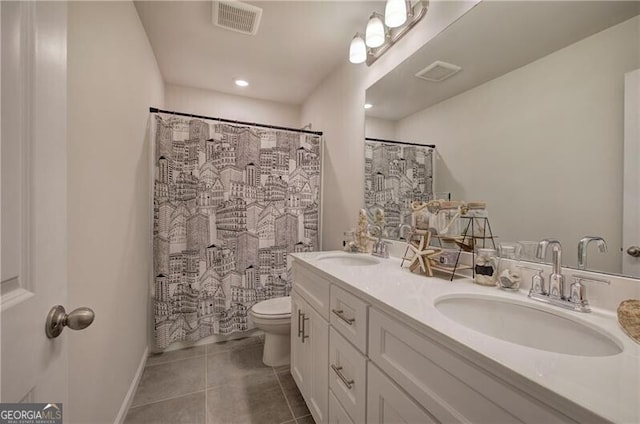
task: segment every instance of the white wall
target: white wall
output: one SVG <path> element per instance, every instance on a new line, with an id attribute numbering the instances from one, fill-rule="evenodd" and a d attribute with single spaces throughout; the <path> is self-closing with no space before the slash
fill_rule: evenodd
<path id="1" fill-rule="evenodd" d="M 323 170 L 322 250 L 338 249 L 342 248 L 342 237 L 345 230 L 356 225 L 358 210 L 364 207 L 364 151 L 365 123 L 364 105 L 366 88 L 383 76 L 475 5 L 477 0 L 459 2 L 455 1 L 432 1 L 427 16 L 375 63 L 370 68 L 363 64 L 357 65 L 349 64 L 345 49 L 345 63 L 339 67 L 322 82 L 302 105 L 301 116 L 301 125 L 311 122 L 314 130 L 323 131 L 325 135 L 325 152 Z M 367 17 L 363 15 L 363 30 Z"/>
<path id="2" fill-rule="evenodd" d="M 65 406 L 65 415 L 73 422 L 107 423 L 115 420 L 147 346 L 149 276 L 151 260 L 150 163 L 150 144 L 146 137 L 149 106 L 163 106 L 163 82 L 154 56 L 133 4 L 129 2 L 69 2 L 68 60 L 68 153 L 69 307 L 90 306 L 96 313 L 95 322 L 87 330 L 69 335 L 70 403 Z"/>
<path id="3" fill-rule="evenodd" d="M 589 261 L 593 268 L 619 272 L 620 262 L 622 203 L 623 97 L 624 72 L 640 67 L 640 16 L 583 40 L 483 85 L 399 121 L 396 128 L 398 139 L 425 139 L 421 135 L 428 134 L 429 142 L 437 144 L 436 191 L 452 191 L 454 198 L 466 200 L 484 200 L 488 202 L 492 228 L 503 240 L 537 240 L 543 237 L 559 238 L 565 248 L 565 263 L 576 265 L 578 239 L 586 235 L 604 236 L 609 245 L 609 255 L 599 255 L 594 247 L 590 248 Z"/>
<path id="4" fill-rule="evenodd" d="M 220 92 L 176 85 L 165 84 L 165 109 L 174 111 L 257 123 L 298 128 L 305 124 L 300 125 L 300 106 L 258 99 L 236 95 L 232 95 Z"/>
<path id="5" fill-rule="evenodd" d="M 365 119 L 365 137 L 370 138 L 376 138 L 388 140 L 397 140 L 396 135 L 396 125 L 397 121 L 395 121 L 367 116 Z"/>

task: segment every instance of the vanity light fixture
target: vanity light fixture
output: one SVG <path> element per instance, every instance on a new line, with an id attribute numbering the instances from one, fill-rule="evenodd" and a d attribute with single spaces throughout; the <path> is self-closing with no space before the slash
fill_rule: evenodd
<path id="1" fill-rule="evenodd" d="M 242 87 L 246 87 L 250 84 L 245 80 L 241 79 L 237 79 L 234 81 L 237 86 Z"/>
<path id="2" fill-rule="evenodd" d="M 366 46 L 371 48 L 375 48 L 379 47 L 384 44 L 385 40 L 385 28 L 380 14 L 373 12 L 366 26 L 365 39 Z"/>
<path id="3" fill-rule="evenodd" d="M 365 42 L 360 33 L 356 33 L 351 42 L 349 52 L 349 59 L 351 63 L 357 64 L 365 62 L 367 58 L 367 48 Z"/>
<path id="4" fill-rule="evenodd" d="M 350 45 L 349 56 L 350 62 L 356 64 L 365 62 L 369 67 L 392 46 L 399 40 L 426 15 L 430 0 L 387 0 L 385 7 L 385 17 L 373 11 L 367 24 L 364 38 L 358 33 L 353 38 Z"/>
<path id="5" fill-rule="evenodd" d="M 406 22 L 407 18 L 407 4 L 406 0 L 387 0 L 385 7 L 385 25 L 390 28 L 395 28 L 401 26 Z"/>

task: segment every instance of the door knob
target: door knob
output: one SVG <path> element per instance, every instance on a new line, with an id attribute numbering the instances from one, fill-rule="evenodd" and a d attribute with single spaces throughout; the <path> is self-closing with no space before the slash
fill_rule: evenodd
<path id="1" fill-rule="evenodd" d="M 48 338 L 56 338 L 61 334 L 65 326 L 66 326 L 74 330 L 81 330 L 91 325 L 95 317 L 95 314 L 93 310 L 87 307 L 78 308 L 67 314 L 65 308 L 60 305 L 55 305 L 50 311 L 47 317 L 45 328 L 45 331 Z"/>
<path id="2" fill-rule="evenodd" d="M 640 247 L 638 246 L 632 246 L 627 249 L 627 254 L 633 257 L 637 257 L 636 258 L 640 257 Z"/>

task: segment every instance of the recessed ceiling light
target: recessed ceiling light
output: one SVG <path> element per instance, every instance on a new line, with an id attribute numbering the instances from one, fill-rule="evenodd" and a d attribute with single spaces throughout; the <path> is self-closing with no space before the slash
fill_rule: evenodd
<path id="1" fill-rule="evenodd" d="M 245 80 L 239 79 L 236 79 L 235 82 L 236 85 L 240 87 L 246 87 L 250 84 Z"/>
<path id="2" fill-rule="evenodd" d="M 374 106 L 372 104 L 366 103 L 365 102 L 364 108 L 366 109 L 370 109 Z"/>

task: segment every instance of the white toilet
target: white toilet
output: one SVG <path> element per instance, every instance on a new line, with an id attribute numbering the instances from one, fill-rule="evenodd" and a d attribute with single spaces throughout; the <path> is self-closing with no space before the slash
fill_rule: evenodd
<path id="1" fill-rule="evenodd" d="M 291 298 L 288 296 L 275 298 L 256 303 L 250 310 L 250 315 L 256 328 L 263 330 L 265 334 L 265 338 L 263 356 L 263 363 L 268 366 L 278 366 L 285 365 L 290 363 L 290 343 L 291 321 Z"/>

